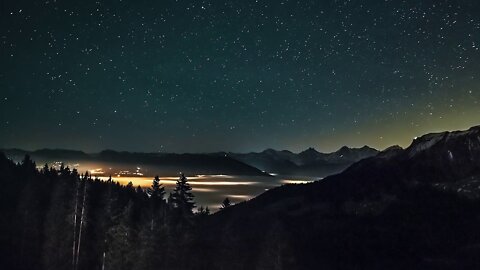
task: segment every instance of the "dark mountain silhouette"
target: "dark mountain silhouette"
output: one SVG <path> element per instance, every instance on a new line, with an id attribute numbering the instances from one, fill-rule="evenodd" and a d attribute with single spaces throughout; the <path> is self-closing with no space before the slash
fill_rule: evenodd
<path id="1" fill-rule="evenodd" d="M 2 150 L 6 155 L 14 160 L 19 161 L 27 154 L 39 164 L 58 162 L 71 163 L 79 163 L 86 162 L 90 164 L 106 165 L 103 167 L 114 167 L 120 169 L 125 165 L 136 166 L 141 165 L 145 171 L 160 172 L 165 175 L 176 175 L 181 171 L 188 175 L 197 174 L 219 174 L 242 175 L 258 175 L 269 176 L 260 170 L 230 157 L 210 154 L 181 154 L 159 153 L 142 153 L 120 152 L 108 150 L 93 154 L 88 154 L 81 151 L 58 149 L 45 149 L 34 151 L 28 151 L 17 149 Z"/>
<path id="2" fill-rule="evenodd" d="M 313 183 L 298 185 L 286 185 L 271 190 L 247 202 L 232 206 L 212 216 L 208 225 L 215 233 L 204 237 L 217 257 L 226 257 L 223 266 L 229 261 L 244 262 L 231 269 L 258 268 L 258 261 L 271 258 L 270 265 L 281 265 L 286 269 L 470 269 L 480 267 L 480 262 L 475 254 L 480 253 L 480 214 L 480 126 L 463 131 L 429 134 L 416 139 L 405 150 L 397 146 L 389 148 L 377 155 L 357 162 L 341 173 Z M 315 154 L 311 149 L 307 153 L 310 158 Z M 239 260 L 236 254 L 241 254 L 246 260 Z M 231 248 L 227 251 L 220 251 L 226 246 Z"/>
<path id="3" fill-rule="evenodd" d="M 0 152 L 0 241 L 0 269 L 73 269 L 144 269 L 394 269 L 480 269 L 480 231 L 480 126 L 464 131 L 429 134 L 416 139 L 405 150 L 395 145 L 374 156 L 362 159 L 340 173 L 310 184 L 286 185 L 272 189 L 249 201 L 234 205 L 225 199 L 221 210 L 212 216 L 207 208 L 199 208 L 198 214 L 193 212 L 194 198 L 184 174 L 180 176 L 173 193 L 167 197 L 159 179 L 154 178 L 150 189 L 134 188 L 131 184 L 124 186 L 111 181 L 102 181 L 63 167 L 59 169 L 45 167 L 40 170 L 28 155 L 19 163 L 14 163 Z M 73 151 L 43 150 L 35 154 L 59 158 L 85 158 L 107 163 L 130 162 L 160 163 L 175 166 L 181 163 L 204 168 L 212 163 L 226 164 L 232 168 L 247 166 L 224 155 L 202 155 L 148 154 L 107 151 L 96 154 L 84 154 Z M 265 150 L 262 155 L 274 159 L 299 158 L 288 162 L 297 165 L 303 159 L 314 164 L 326 158 L 312 148 L 300 155 L 285 151 Z M 330 156 L 333 160 L 337 159 L 362 157 L 345 148 Z M 22 150 L 11 150 L 18 155 Z"/>
<path id="4" fill-rule="evenodd" d="M 407 149 L 396 146 L 388 148 L 373 157 L 364 159 L 352 165 L 343 172 L 312 183 L 301 185 L 286 185 L 269 191 L 250 201 L 245 207 L 256 204 L 255 200 L 263 200 L 263 197 L 267 198 L 276 197 L 283 198 L 278 203 L 290 197 L 304 197 L 308 194 L 315 193 L 311 195 L 319 201 L 347 199 L 353 196 L 366 196 L 374 193 L 394 191 L 402 186 L 412 186 L 425 184 L 445 187 L 480 177 L 480 126 L 465 131 L 449 132 L 430 134 L 415 139 Z M 472 194 L 478 192 L 480 195 L 480 190 L 471 190 Z M 267 207 L 266 201 L 259 204 Z M 464 189 L 458 192 L 465 193 Z"/>
<path id="5" fill-rule="evenodd" d="M 183 154 L 161 153 L 139 153 L 119 152 L 108 150 L 95 155 L 95 159 L 106 162 L 113 162 L 138 163 L 140 162 L 144 164 L 162 166 L 164 172 L 166 170 L 175 174 L 181 171 L 187 174 L 219 174 L 242 175 L 256 175 L 269 176 L 258 169 L 227 156 L 223 156 L 210 154 Z"/>
<path id="6" fill-rule="evenodd" d="M 190 175 L 195 174 L 220 174 L 243 175 L 268 175 L 268 172 L 286 175 L 298 175 L 322 177 L 340 172 L 356 161 L 378 154 L 378 150 L 365 146 L 361 148 L 354 148 L 342 147 L 339 151 L 331 153 L 321 153 L 312 148 L 306 150 L 298 154 L 285 150 L 281 151 L 267 149 L 259 153 L 250 153 L 246 154 L 232 153 L 193 154 L 151 153 L 122 152 L 111 150 L 105 150 L 99 153 L 90 154 L 81 151 L 61 149 L 44 149 L 33 151 L 27 151 L 19 149 L 9 149 L 1 150 L 10 158 L 19 162 L 27 154 L 40 164 L 56 162 L 75 163 L 83 162 L 94 163 L 102 162 L 100 165 L 121 169 L 122 165 L 129 164 L 133 166 L 142 165 L 144 170 L 158 172 L 167 175 L 175 175 L 180 171 Z"/>
<path id="7" fill-rule="evenodd" d="M 60 149 L 43 149 L 32 151 L 28 151 L 20 149 L 5 149 L 0 151 L 4 152 L 8 157 L 14 160 L 22 160 L 27 154 L 40 160 L 87 160 L 90 158 L 89 155 L 81 151 L 74 150 Z"/>
<path id="8" fill-rule="evenodd" d="M 297 169 L 297 165 L 290 160 L 290 156 L 296 155 L 288 151 L 278 151 L 271 149 L 267 149 L 260 153 L 249 153 L 245 154 L 229 153 L 219 153 L 219 155 L 227 155 L 235 159 L 260 169 L 265 172 L 286 174 L 294 171 Z"/>
<path id="9" fill-rule="evenodd" d="M 337 151 L 332 153 L 321 153 L 312 148 L 306 150 L 297 154 L 285 150 L 281 151 L 277 151 L 272 149 L 268 149 L 259 153 L 254 152 L 245 154 L 232 153 L 228 153 L 228 155 L 245 163 L 267 172 L 285 175 L 305 175 L 321 177 L 341 172 L 343 170 L 352 164 L 362 159 L 376 155 L 378 151 L 367 146 L 360 148 L 353 148 L 343 147 Z"/>
<path id="10" fill-rule="evenodd" d="M 192 212 L 194 194 L 179 191 L 191 191 L 183 174 L 177 183 L 177 192 L 164 200 L 164 189 L 154 180 L 151 189 L 145 190 L 108 181 L 101 181 L 65 168 L 44 168 L 38 171 L 30 157 L 26 156 L 21 163 L 15 164 L 0 153 L 0 216 L 0 249 L 6 260 L 0 260 L 0 265 L 5 269 L 71 269 L 71 258 L 79 258 L 78 269 L 99 269 L 105 265 L 106 269 L 386 269 L 479 269 L 480 234 L 480 126 L 464 131 L 435 133 L 416 138 L 406 150 L 394 145 L 373 156 L 362 159 L 340 173 L 309 184 L 287 185 L 272 189 L 249 201 L 231 206 L 225 199 L 223 209 L 211 216 L 208 209 L 200 208 L 198 213 Z M 147 163 L 178 164 L 183 162 L 196 168 L 206 166 L 198 160 L 207 160 L 206 164 L 244 164 L 227 156 L 218 154 L 206 155 L 146 154 L 106 151 L 96 154 L 85 154 L 87 158 L 108 163 L 129 162 L 133 163 L 140 159 Z M 286 151 L 265 150 L 261 156 L 299 166 L 299 162 L 327 162 L 324 155 L 311 148 L 299 155 Z M 363 157 L 344 147 L 329 157 L 333 160 Z M 57 157 L 85 156 L 78 152 L 56 152 L 39 151 Z M 184 194 L 191 204 L 182 204 L 178 197 Z M 72 245 L 82 252 L 72 254 Z"/>

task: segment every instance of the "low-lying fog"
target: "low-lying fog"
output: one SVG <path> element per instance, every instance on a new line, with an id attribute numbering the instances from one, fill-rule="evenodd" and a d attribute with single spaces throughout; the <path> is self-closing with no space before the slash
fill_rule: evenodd
<path id="1" fill-rule="evenodd" d="M 284 184 L 303 183 L 317 180 L 320 178 L 300 176 L 281 176 L 270 173 L 273 177 L 263 176 L 221 175 L 198 175 L 185 173 L 192 188 L 197 207 L 206 206 L 213 212 L 218 210 L 223 200 L 228 197 L 232 203 L 238 203 L 252 198 L 259 195 L 267 190 Z M 75 168 L 80 174 L 87 172 L 93 177 L 97 177 L 103 180 L 107 180 L 111 174 L 113 180 L 125 186 L 131 181 L 134 187 L 140 186 L 144 188 L 150 187 L 155 175 L 159 175 L 161 184 L 165 187 L 167 194 L 173 190 L 179 176 L 171 173 L 174 169 L 178 172 L 182 168 L 170 168 L 166 169 L 160 166 L 147 166 L 115 163 L 73 162 L 71 161 L 64 164 L 71 169 Z M 41 164 L 47 163 L 57 169 L 61 166 L 62 162 L 56 161 L 46 161 L 42 160 L 37 162 L 38 168 L 42 168 Z"/>
<path id="2" fill-rule="evenodd" d="M 188 181 L 191 185 L 197 206 L 208 206 L 211 211 L 217 211 L 225 197 L 229 198 L 231 202 L 236 203 L 248 200 L 258 195 L 271 188 L 279 186 L 283 184 L 298 183 L 304 183 L 314 180 L 313 178 L 299 177 L 284 177 L 276 176 L 272 177 L 252 176 L 211 175 L 198 175 L 196 176 L 187 176 Z M 123 185 L 127 185 L 130 181 L 134 186 L 149 187 L 152 183 L 153 177 L 137 176 L 118 177 L 112 176 L 113 180 L 118 182 Z M 179 177 L 160 177 L 160 182 L 165 187 L 167 194 L 174 189 L 176 181 Z M 98 177 L 105 180 L 109 177 Z"/>

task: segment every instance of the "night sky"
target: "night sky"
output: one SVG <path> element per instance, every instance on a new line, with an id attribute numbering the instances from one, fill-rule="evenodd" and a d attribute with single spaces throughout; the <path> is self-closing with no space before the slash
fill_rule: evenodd
<path id="1" fill-rule="evenodd" d="M 445 1 L 403 1 L 397 0 L 353 1 L 245 1 L 171 1 L 118 0 L 114 1 L 0 1 L 0 147 L 33 149 L 46 148 L 68 148 L 92 152 L 107 149 L 154 152 L 258 151 L 269 147 L 299 151 L 311 146 L 323 151 L 333 151 L 344 145 L 357 147 L 367 145 L 381 149 L 393 144 L 408 145 L 414 137 L 427 132 L 467 128 L 480 123 L 480 1 L 469 0 Z"/>

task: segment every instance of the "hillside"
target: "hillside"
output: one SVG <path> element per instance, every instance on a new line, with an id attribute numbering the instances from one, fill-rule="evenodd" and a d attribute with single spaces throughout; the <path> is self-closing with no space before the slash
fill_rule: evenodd
<path id="1" fill-rule="evenodd" d="M 265 262 L 266 258 L 275 255 L 279 260 L 269 262 L 275 265 L 281 264 L 285 269 L 313 269 L 320 266 L 324 269 L 426 269 L 465 269 L 480 266 L 476 255 L 480 250 L 480 234 L 477 228 L 480 223 L 480 143 L 480 127 L 474 127 L 466 131 L 448 132 L 426 135 L 414 140 L 408 148 L 392 147 L 375 156 L 355 163 L 342 173 L 313 183 L 300 185 L 286 185 L 269 191 L 247 202 L 231 207 L 212 216 L 207 226 L 214 228 L 215 234 L 207 235 L 205 242 L 211 243 L 209 251 L 218 252 L 217 256 L 229 258 L 222 262 L 237 261 L 240 265 L 231 269 L 242 269 L 254 267 L 253 262 Z M 236 254 L 240 254 L 249 259 L 240 261 Z M 227 251 L 220 251 L 228 247 Z"/>

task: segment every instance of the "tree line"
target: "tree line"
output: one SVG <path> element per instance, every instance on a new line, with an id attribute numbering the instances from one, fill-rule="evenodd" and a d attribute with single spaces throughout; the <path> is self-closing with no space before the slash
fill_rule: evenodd
<path id="1" fill-rule="evenodd" d="M 173 191 L 167 195 L 158 177 L 154 178 L 149 188 L 134 187 L 131 182 L 125 186 L 111 180 L 103 181 L 93 177 L 87 173 L 82 174 L 63 166 L 58 169 L 45 165 L 42 170 L 37 169 L 34 161 L 27 155 L 21 163 L 15 164 L 0 153 L 0 214 L 2 218 L 0 222 L 0 253 L 3 258 L 0 262 L 0 269 L 71 269 L 75 270 L 88 269 L 184 269 L 199 263 L 193 257 L 193 250 L 198 244 L 196 235 L 201 234 L 203 221 L 210 213 L 209 207 L 199 207 L 198 211 L 194 213 L 195 203 L 191 188 L 185 175 L 181 174 Z"/>
<path id="2" fill-rule="evenodd" d="M 46 166 L 40 171 L 28 156 L 19 164 L 15 164 L 0 153 L 0 269 L 71 269 L 75 270 L 94 269 L 106 270 L 111 269 L 209 269 L 398 269 L 480 269 L 478 257 L 480 250 L 480 199 L 477 178 L 468 179 L 475 189 L 466 197 L 458 193 L 456 188 L 450 192 L 429 183 L 397 181 L 390 185 L 376 181 L 374 185 L 360 189 L 345 186 L 341 189 L 334 185 L 336 192 L 328 193 L 322 187 L 303 189 L 301 185 L 285 186 L 264 194 L 246 203 L 210 216 L 209 209 L 201 207 L 194 213 L 194 197 L 185 175 L 180 175 L 173 193 L 167 194 L 158 177 L 153 180 L 150 188 L 144 189 L 130 185 L 123 186 L 111 180 L 103 181 L 67 168 L 54 169 Z M 222 209 L 231 207 L 230 199 L 224 199 Z M 369 175 L 356 179 L 365 183 Z M 297 196 L 299 200 L 281 200 Z"/>

